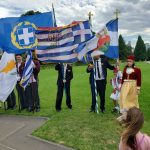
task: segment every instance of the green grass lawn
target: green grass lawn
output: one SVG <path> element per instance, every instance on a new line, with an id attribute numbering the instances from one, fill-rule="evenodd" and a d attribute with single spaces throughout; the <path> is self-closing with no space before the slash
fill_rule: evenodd
<path id="1" fill-rule="evenodd" d="M 117 150 L 121 132 L 121 128 L 116 121 L 116 115 L 111 114 L 111 110 L 113 107 L 112 103 L 109 98 L 110 94 L 112 90 L 109 81 L 113 74 L 111 71 L 108 71 L 108 81 L 106 93 L 106 114 L 99 114 L 89 113 L 88 111 L 91 105 L 91 96 L 89 82 L 88 77 L 90 76 L 86 72 L 86 66 L 77 66 L 73 68 L 74 74 L 74 78 L 72 81 L 71 89 L 72 101 L 73 108 L 71 111 L 66 108 L 65 101 L 65 94 L 64 97 L 62 107 L 62 112 L 56 114 L 55 107 L 55 103 L 57 88 L 56 84 L 57 78 L 57 73 L 54 68 L 41 70 L 40 75 L 40 85 L 39 90 L 41 102 L 41 112 L 35 114 L 24 111 L 19 114 L 18 110 L 12 111 L 5 111 L 2 109 L 0 109 L 0 114 L 13 114 L 45 116 L 50 117 L 50 120 L 43 126 L 39 129 L 34 132 L 33 134 L 44 139 L 52 141 L 72 147 L 75 149 L 86 150 Z M 150 135 L 150 116 L 149 118 L 150 112 L 150 64 L 142 63 L 136 63 L 142 70 L 142 86 L 141 93 L 139 99 L 140 106 L 144 113 L 145 117 L 145 124 L 142 130 Z M 124 66 L 122 63 L 122 68 Z"/>

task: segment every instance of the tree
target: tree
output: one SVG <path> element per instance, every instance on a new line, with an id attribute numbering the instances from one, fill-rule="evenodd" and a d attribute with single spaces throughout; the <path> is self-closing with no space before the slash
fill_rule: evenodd
<path id="1" fill-rule="evenodd" d="M 127 56 L 127 51 L 125 42 L 122 36 L 123 35 L 119 35 L 119 57 L 121 60 L 125 60 Z"/>
<path id="2" fill-rule="evenodd" d="M 24 16 L 31 15 L 40 14 L 42 12 L 30 10 L 25 13 L 21 15 L 21 17 Z"/>
<path id="3" fill-rule="evenodd" d="M 126 45 L 126 53 L 128 57 L 130 55 L 133 54 L 132 49 L 132 47 L 128 45 Z"/>
<path id="4" fill-rule="evenodd" d="M 150 48 L 148 48 L 147 53 L 147 61 L 150 61 Z"/>
<path id="5" fill-rule="evenodd" d="M 135 56 L 135 60 L 138 61 L 142 61 L 146 60 L 146 47 L 143 40 L 142 39 L 142 38 L 139 34 L 138 38 L 135 48 L 134 54 Z"/>

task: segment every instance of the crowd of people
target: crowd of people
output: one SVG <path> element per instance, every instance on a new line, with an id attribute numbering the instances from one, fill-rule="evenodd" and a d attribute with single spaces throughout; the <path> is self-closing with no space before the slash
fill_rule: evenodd
<path id="1" fill-rule="evenodd" d="M 124 69 L 123 74 L 117 62 L 114 66 L 110 64 L 101 51 L 94 51 L 91 55 L 93 59 L 89 64 L 86 71 L 90 74 L 89 77 L 89 81 L 91 89 L 91 105 L 90 112 L 96 112 L 96 106 L 98 103 L 97 98 L 98 94 L 100 98 L 100 109 L 102 113 L 105 113 L 105 94 L 107 82 L 107 68 L 113 70 L 114 76 L 110 81 L 112 86 L 113 90 L 110 96 L 114 104 L 114 109 L 113 107 L 112 112 L 124 113 L 130 108 L 135 106 L 135 107 L 139 108 L 138 97 L 139 92 L 140 94 L 141 80 L 141 70 L 135 66 L 134 60 L 134 56 L 128 56 L 127 60 L 127 64 Z M 33 52 L 33 72 L 31 76 L 28 85 L 24 90 L 20 83 L 25 65 L 25 58 L 23 59 L 21 55 L 16 55 L 16 65 L 18 77 L 18 81 L 16 85 L 18 96 L 20 108 L 21 110 L 26 109 L 30 112 L 35 109 L 37 112 L 40 111 L 40 100 L 38 88 L 39 83 L 38 76 L 40 69 L 40 64 L 36 57 L 35 52 Z M 71 81 L 73 78 L 73 70 L 71 64 L 63 63 L 57 63 L 54 70 L 58 71 L 57 88 L 56 103 L 55 107 L 57 112 L 61 112 L 61 105 L 64 92 L 66 96 L 66 104 L 69 109 L 72 109 L 71 96 L 70 90 L 71 86 Z M 7 101 L 7 109 L 16 109 L 16 96 L 13 90 L 12 93 L 8 96 Z"/>
<path id="2" fill-rule="evenodd" d="M 91 91 L 91 103 L 90 112 L 96 112 L 96 106 L 98 102 L 97 99 L 98 94 L 100 98 L 100 107 L 101 113 L 105 113 L 105 95 L 107 80 L 107 68 L 113 70 L 114 76 L 110 81 L 113 89 L 110 95 L 110 99 L 112 99 L 114 106 L 111 113 L 117 113 L 121 115 L 117 119 L 120 123 L 124 125 L 125 128 L 122 134 L 119 146 L 119 150 L 150 150 L 150 138 L 146 135 L 141 133 L 140 130 L 144 122 L 144 116 L 140 109 L 139 110 L 138 96 L 140 92 L 141 84 L 141 69 L 135 66 L 135 59 L 132 55 L 127 57 L 127 63 L 122 73 L 117 62 L 114 66 L 110 64 L 104 56 L 102 52 L 98 51 L 94 51 L 92 54 L 93 60 L 87 67 L 86 72 L 90 74 L 89 76 L 89 80 Z M 38 75 L 40 71 L 40 63 L 33 54 L 33 72 L 30 78 L 28 85 L 24 90 L 20 83 L 25 65 L 25 61 L 23 59 L 21 55 L 16 55 L 16 65 L 18 76 L 18 81 L 16 85 L 20 106 L 21 110 L 26 109 L 30 112 L 34 111 L 39 112 L 40 110 L 40 99 L 38 90 L 39 84 Z M 63 63 L 57 63 L 54 70 L 58 71 L 57 88 L 56 103 L 55 108 L 57 112 L 61 112 L 62 108 L 61 108 L 63 93 L 65 93 L 66 97 L 66 104 L 69 109 L 72 109 L 71 96 L 70 90 L 71 86 L 71 81 L 73 78 L 73 70 L 71 64 Z M 8 96 L 7 101 L 7 109 L 12 109 L 12 110 L 16 108 L 16 96 L 13 90 L 12 93 Z"/>

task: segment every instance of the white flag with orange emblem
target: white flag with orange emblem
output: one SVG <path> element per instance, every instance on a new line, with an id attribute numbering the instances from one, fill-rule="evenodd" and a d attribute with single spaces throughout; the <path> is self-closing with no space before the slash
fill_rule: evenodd
<path id="1" fill-rule="evenodd" d="M 13 90 L 17 82 L 17 72 L 15 59 L 15 55 L 13 54 L 9 54 L 5 52 L 4 52 L 0 61 L 0 101 L 4 102 Z"/>

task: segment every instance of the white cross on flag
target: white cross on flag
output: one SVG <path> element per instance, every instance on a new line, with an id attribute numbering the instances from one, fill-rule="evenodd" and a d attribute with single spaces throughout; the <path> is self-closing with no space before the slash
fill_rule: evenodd
<path id="1" fill-rule="evenodd" d="M 78 26 L 80 28 L 75 31 L 73 31 L 73 36 L 75 36 L 79 35 L 81 37 L 81 41 L 79 42 L 84 42 L 86 39 L 86 35 L 91 35 L 92 37 L 92 34 L 91 29 L 85 27 L 85 26 L 83 22 L 80 22 Z"/>
<path id="2" fill-rule="evenodd" d="M 21 46 L 26 46 L 30 44 L 34 43 L 34 37 L 33 28 L 31 27 L 27 28 L 25 28 L 19 29 L 17 30 L 19 43 Z"/>

